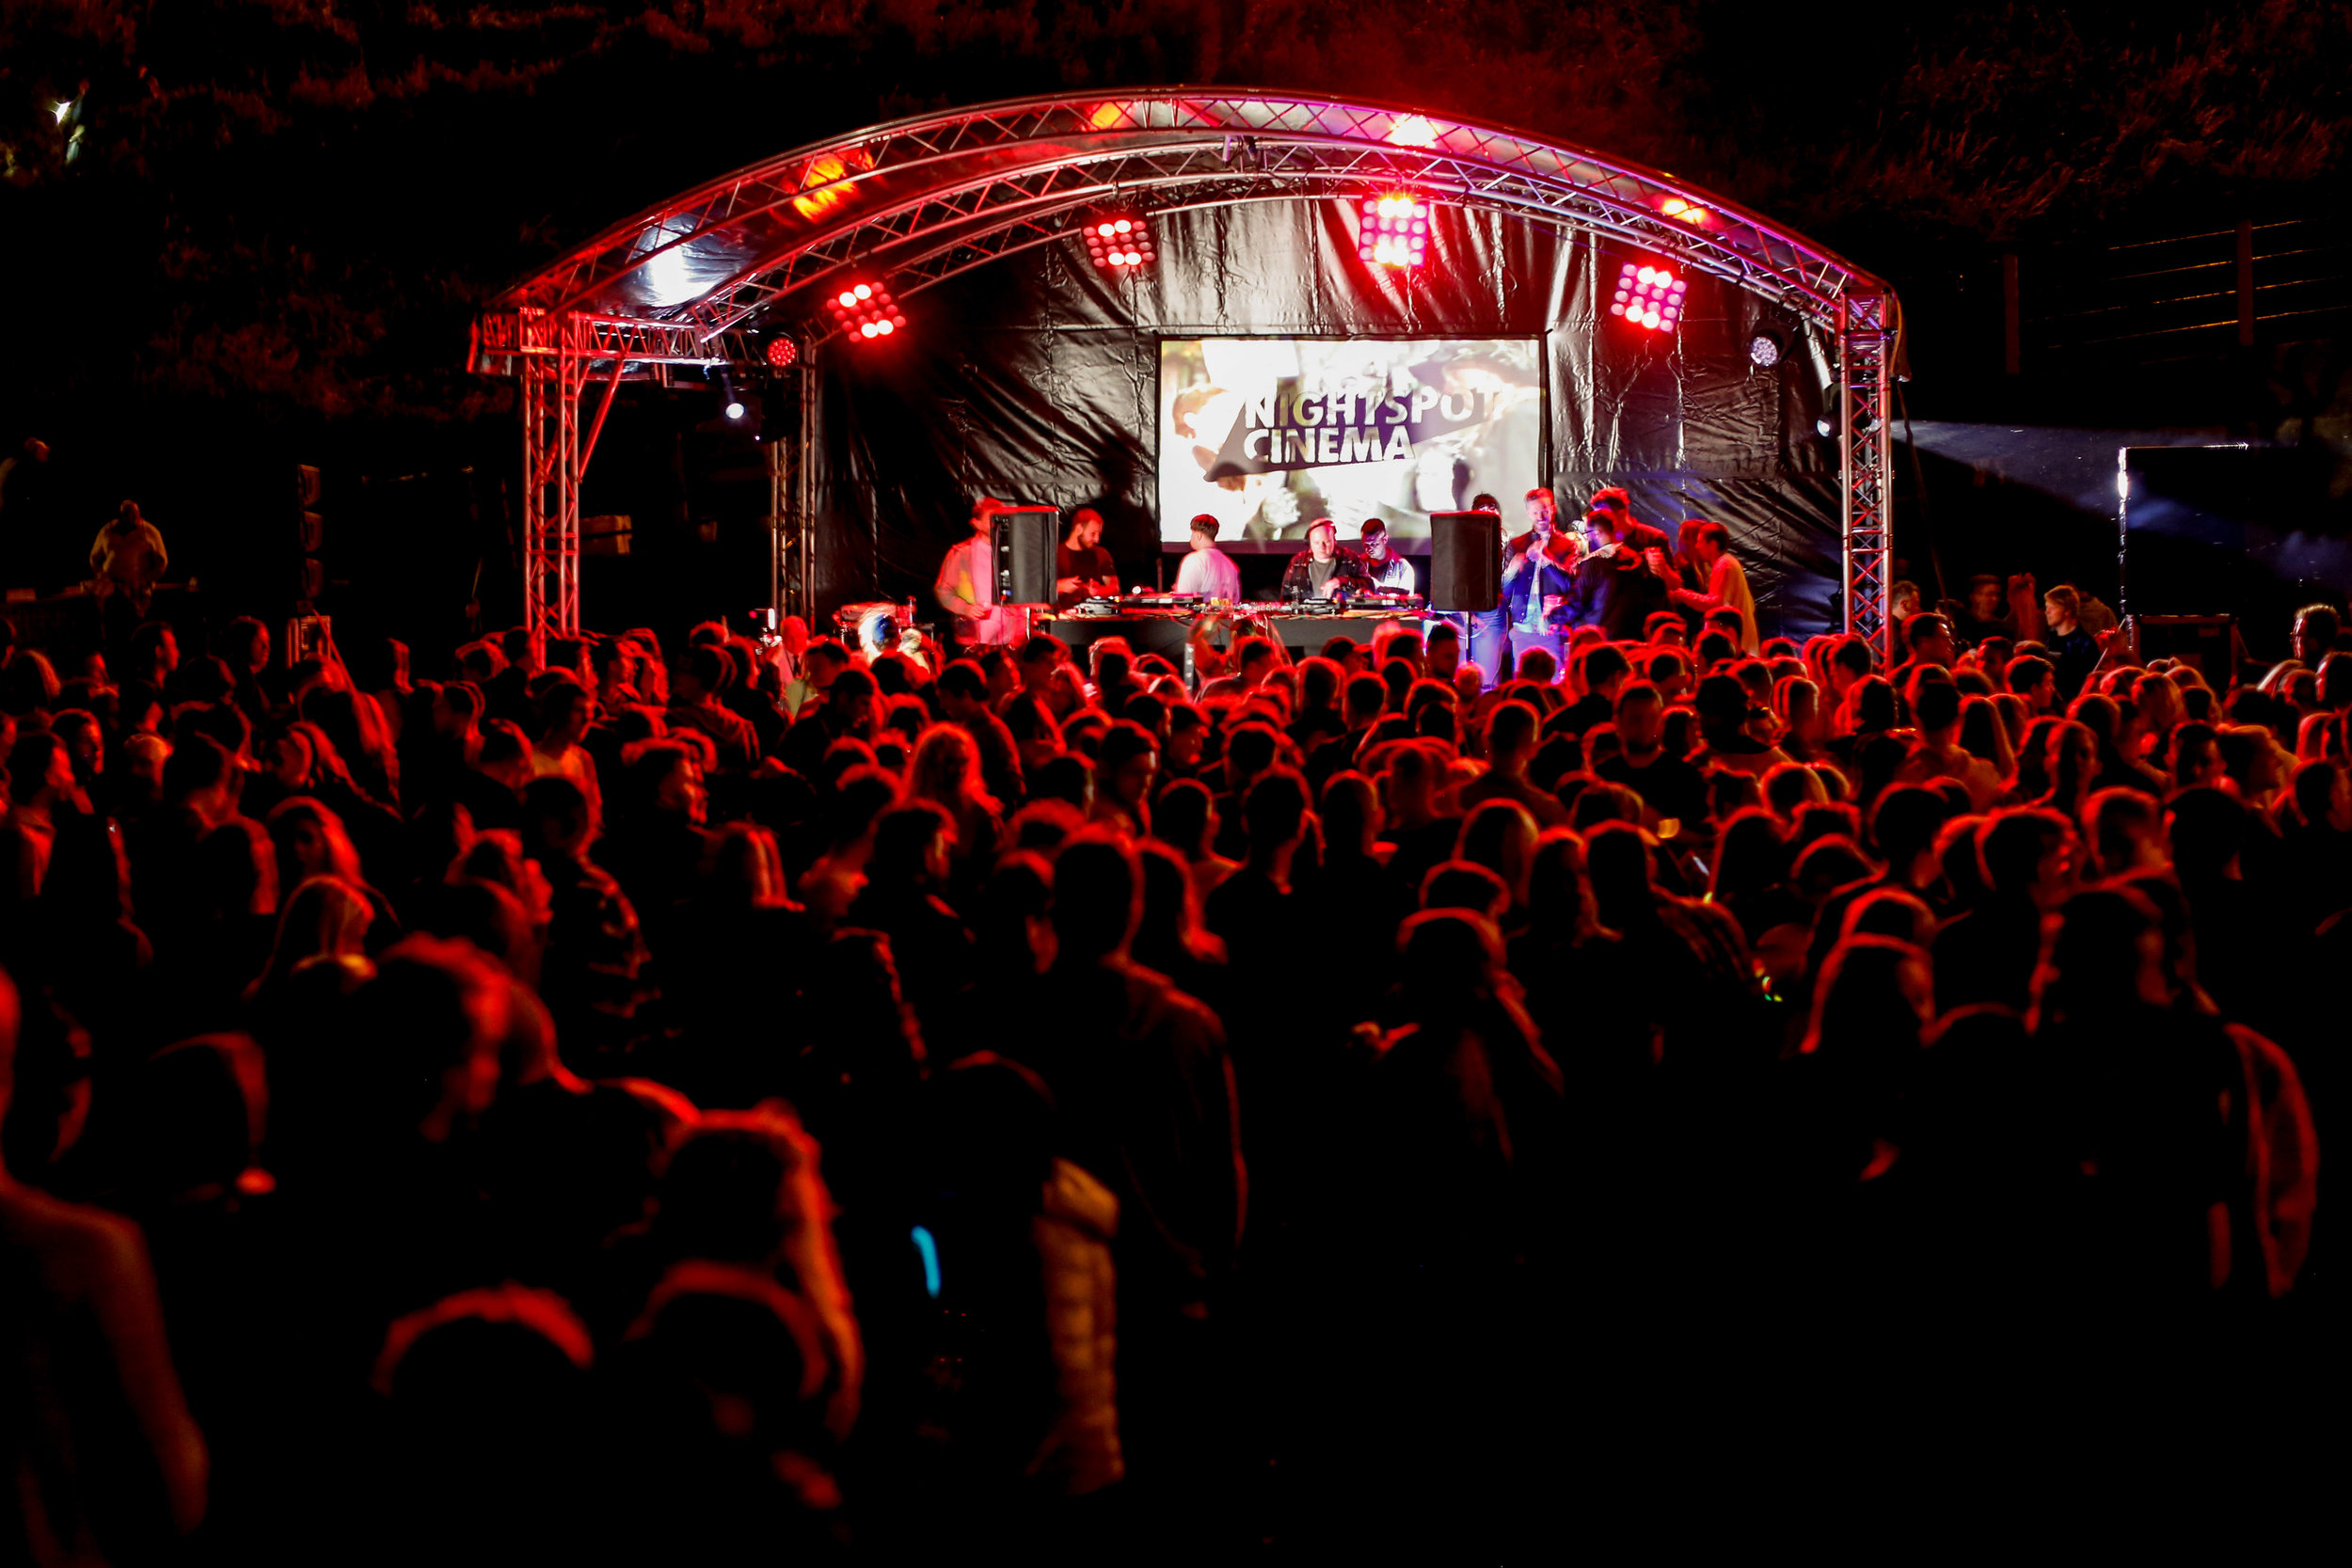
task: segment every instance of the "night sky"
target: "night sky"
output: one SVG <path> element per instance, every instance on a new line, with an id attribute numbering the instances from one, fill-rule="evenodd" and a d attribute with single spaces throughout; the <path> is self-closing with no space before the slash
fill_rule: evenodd
<path id="1" fill-rule="evenodd" d="M 785 148 L 913 110 L 1069 87 L 1191 81 L 1311 89 L 1417 103 L 1595 145 L 1709 186 L 1828 244 L 1895 282 L 1909 313 L 1912 417 L 2059 424 L 2211 426 L 2260 436 L 2344 408 L 2341 335 L 2352 292 L 2327 282 L 2251 356 L 2197 352 L 2152 370 L 2068 325 L 2106 307 L 2111 243 L 2229 229 L 2242 216 L 2317 225 L 2311 251 L 2344 245 L 2335 205 L 2352 119 L 2352 11 L 2335 5 L 1898 8 L 1831 39 L 1767 8 L 1702 2 L 1530 8 L 1379 0 L 1365 4 L 772 4 L 504 9 L 281 3 L 11 7 L 0 20 L 0 259 L 19 311 L 0 408 L 0 442 L 44 435 L 94 508 L 132 489 L 185 516 L 248 453 L 389 473 L 509 464 L 512 385 L 465 372 L 467 325 L 485 299 L 562 246 L 691 182 Z M 2000 373 L 2000 266 L 2020 256 L 2027 312 L 2064 317 L 2029 345 L 2025 377 Z"/>

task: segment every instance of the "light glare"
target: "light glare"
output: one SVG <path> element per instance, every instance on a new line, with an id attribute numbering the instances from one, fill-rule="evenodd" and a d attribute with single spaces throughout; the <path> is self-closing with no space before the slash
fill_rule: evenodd
<path id="1" fill-rule="evenodd" d="M 1437 128 L 1427 118 L 1417 115 L 1407 115 L 1395 121 L 1387 139 L 1393 145 L 1404 147 L 1423 148 L 1434 146 L 1438 139 Z"/>

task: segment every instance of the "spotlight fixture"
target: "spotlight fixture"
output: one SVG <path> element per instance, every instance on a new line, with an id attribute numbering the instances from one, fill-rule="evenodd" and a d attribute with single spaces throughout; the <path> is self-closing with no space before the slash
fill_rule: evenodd
<path id="1" fill-rule="evenodd" d="M 906 318 L 885 285 L 878 281 L 860 281 L 845 284 L 829 295 L 827 302 L 837 325 L 848 334 L 868 342 L 888 338 L 906 326 Z"/>
<path id="2" fill-rule="evenodd" d="M 723 371 L 721 376 L 723 394 L 722 407 L 725 418 L 731 421 L 740 421 L 745 416 L 747 409 L 743 397 L 734 382 L 731 373 Z"/>
<path id="3" fill-rule="evenodd" d="M 787 369 L 796 362 L 798 357 L 798 348 L 794 341 L 789 337 L 779 335 L 769 340 L 765 348 L 766 362 L 773 369 Z"/>
<path id="4" fill-rule="evenodd" d="M 1787 339 L 1783 333 L 1773 328 L 1758 328 L 1752 337 L 1749 350 L 1752 362 L 1759 368 L 1770 368 L 1780 362 L 1787 353 Z"/>
<path id="5" fill-rule="evenodd" d="M 1834 437 L 1838 434 L 1840 401 L 1839 389 L 1833 386 L 1824 389 L 1825 404 L 1816 422 L 1817 433 L 1824 438 Z M 1853 417 L 1853 434 L 1860 437 L 1868 437 L 1877 428 L 1876 417 L 1867 398 L 1857 398 Z"/>
<path id="6" fill-rule="evenodd" d="M 1366 198 L 1362 204 L 1359 230 L 1359 256 L 1366 261 L 1395 268 L 1416 268 L 1424 263 L 1430 227 L 1430 206 L 1411 194 L 1399 193 Z"/>
<path id="7" fill-rule="evenodd" d="M 1092 262 L 1099 268 L 1115 272 L 1147 266 L 1155 260 L 1155 250 L 1147 217 L 1137 213 L 1098 213 L 1087 220 L 1083 231 Z"/>
<path id="8" fill-rule="evenodd" d="M 1662 215 L 1694 226 L 1705 225 L 1708 215 L 1707 210 L 1677 197 L 1669 197 L 1661 203 L 1660 210 Z"/>
<path id="9" fill-rule="evenodd" d="M 1610 313 L 1648 330 L 1673 332 L 1683 310 L 1687 283 L 1663 266 L 1628 261 L 1622 265 L 1609 308 Z"/>

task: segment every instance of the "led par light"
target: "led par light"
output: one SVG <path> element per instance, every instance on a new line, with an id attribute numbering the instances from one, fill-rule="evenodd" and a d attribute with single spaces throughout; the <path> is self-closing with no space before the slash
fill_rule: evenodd
<path id="1" fill-rule="evenodd" d="M 1664 266 L 1626 261 L 1622 266 L 1609 309 L 1611 314 L 1649 331 L 1673 332 L 1682 313 L 1687 284 Z"/>
<path id="2" fill-rule="evenodd" d="M 1126 213 L 1097 214 L 1086 222 L 1083 231 L 1091 260 L 1098 268 L 1118 272 L 1148 266 L 1155 260 L 1155 250 L 1148 221 L 1141 214 Z"/>
<path id="3" fill-rule="evenodd" d="M 827 304 L 844 333 L 865 342 L 887 339 L 905 328 L 907 319 L 886 287 L 879 281 L 860 281 L 843 285 L 829 295 Z"/>
<path id="4" fill-rule="evenodd" d="M 1430 227 L 1430 206 L 1410 194 L 1391 194 L 1363 200 L 1359 229 L 1359 255 L 1365 261 L 1394 268 L 1417 268 L 1424 263 Z"/>

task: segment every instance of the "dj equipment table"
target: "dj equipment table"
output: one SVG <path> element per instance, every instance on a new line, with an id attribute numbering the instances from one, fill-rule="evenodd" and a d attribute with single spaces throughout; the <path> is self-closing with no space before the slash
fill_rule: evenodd
<path id="1" fill-rule="evenodd" d="M 1076 652 L 1105 637 L 1123 637 L 1136 654 L 1158 654 L 1181 665 L 1183 651 L 1191 634 L 1192 617 L 1184 613 L 1145 611 L 1093 615 L 1070 614 L 1041 619 L 1037 628 L 1058 638 Z M 1400 621 L 1409 629 L 1419 631 L 1429 617 L 1420 611 L 1382 610 L 1335 614 L 1279 614 L 1262 618 L 1295 656 L 1315 655 L 1331 638 L 1344 636 L 1367 644 L 1383 621 Z"/>

